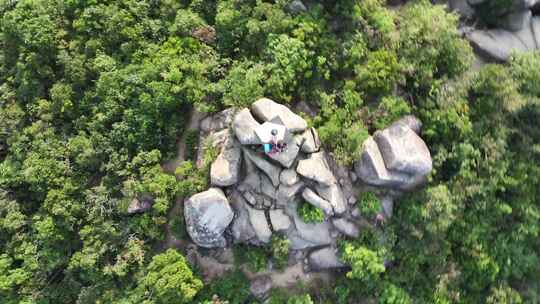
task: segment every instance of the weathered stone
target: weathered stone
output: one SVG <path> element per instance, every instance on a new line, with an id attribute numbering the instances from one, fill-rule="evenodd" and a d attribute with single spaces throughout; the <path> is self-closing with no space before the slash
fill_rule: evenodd
<path id="1" fill-rule="evenodd" d="M 191 196 L 184 204 L 184 213 L 187 230 L 190 236 L 195 243 L 200 246 L 209 248 L 216 247 L 226 247 L 226 241 L 223 235 L 224 231 L 232 221 L 234 215 L 229 203 L 222 190 L 218 188 L 211 188 L 208 190 Z"/>
<path id="2" fill-rule="evenodd" d="M 261 175 L 261 193 L 267 196 L 272 199 L 276 199 L 277 198 L 276 191 L 276 187 L 275 189 L 270 179 L 265 175 Z"/>
<path id="3" fill-rule="evenodd" d="M 353 238 L 357 238 L 359 236 L 360 232 L 359 228 L 353 223 L 343 218 L 336 218 L 332 220 L 334 227 L 340 232 L 348 236 Z"/>
<path id="4" fill-rule="evenodd" d="M 298 175 L 296 171 L 293 169 L 286 169 L 282 171 L 280 175 L 280 183 L 287 186 L 291 186 L 295 184 L 300 180 Z"/>
<path id="5" fill-rule="evenodd" d="M 264 275 L 256 278 L 251 282 L 250 289 L 251 294 L 258 300 L 261 301 L 265 300 L 269 295 L 272 288 L 272 280 L 269 275 Z"/>
<path id="6" fill-rule="evenodd" d="M 269 211 L 270 220 L 274 231 L 283 231 L 287 230 L 291 226 L 291 222 L 290 217 L 286 215 L 282 209 L 275 209 Z"/>
<path id="7" fill-rule="evenodd" d="M 265 214 L 264 210 L 259 210 L 252 208 L 248 205 L 246 205 L 249 214 L 249 218 L 258 240 L 263 243 L 269 243 L 272 233 L 268 225 Z"/>
<path id="8" fill-rule="evenodd" d="M 279 181 L 281 169 L 271 163 L 263 158 L 257 155 L 256 153 L 249 149 L 243 148 L 244 155 L 251 161 L 255 164 L 254 165 L 264 172 L 270 179 L 275 187 L 279 186 Z"/>
<path id="9" fill-rule="evenodd" d="M 283 152 L 267 154 L 268 157 L 280 163 L 284 167 L 289 168 L 293 165 L 300 150 L 300 148 L 294 139 L 291 134 L 287 134 L 284 141 L 287 145 Z"/>
<path id="10" fill-rule="evenodd" d="M 200 127 L 201 131 L 206 133 L 224 129 L 228 127 L 232 123 L 235 111 L 234 108 L 230 108 L 209 116 L 201 120 Z"/>
<path id="11" fill-rule="evenodd" d="M 517 31 L 511 31 L 502 29 L 480 30 L 475 30 L 467 33 L 466 37 L 471 43 L 475 49 L 483 55 L 498 61 L 508 61 L 513 52 L 526 52 L 540 48 L 540 40 L 538 39 L 540 35 L 540 17 L 536 16 L 529 19 L 526 23 L 523 28 Z"/>
<path id="12" fill-rule="evenodd" d="M 306 223 L 302 221 L 297 212 L 297 208 L 298 204 L 296 202 L 289 205 L 285 210 L 288 215 L 293 218 L 294 226 L 295 224 L 297 237 L 305 241 L 305 245 L 310 245 L 306 247 L 310 247 L 327 245 L 331 243 L 333 239 L 330 235 L 332 228 L 331 224 L 327 221 L 320 223 Z M 301 249 L 299 248 L 292 248 L 295 249 Z"/>
<path id="13" fill-rule="evenodd" d="M 292 112 L 289 108 L 283 105 L 277 103 L 267 98 L 263 98 L 258 100 L 252 104 L 251 109 L 254 115 L 261 120 L 265 121 L 269 121 L 276 116 L 279 117 L 287 129 L 292 132 L 297 132 L 305 130 L 307 128 L 307 124 L 305 120 L 296 114 Z"/>
<path id="14" fill-rule="evenodd" d="M 321 249 L 315 250 L 309 254 L 308 258 L 308 262 L 312 270 L 320 270 L 345 267 L 346 265 L 341 262 L 338 257 L 335 249 L 331 247 L 326 247 Z"/>
<path id="15" fill-rule="evenodd" d="M 408 127 L 412 130 L 417 134 L 419 135 L 423 124 L 422 123 L 418 118 L 412 115 L 406 115 L 399 119 L 395 122 L 392 124 L 402 124 Z"/>
<path id="16" fill-rule="evenodd" d="M 330 203 L 335 214 L 339 215 L 344 213 L 347 209 L 347 203 L 344 198 L 343 193 L 340 186 L 336 184 L 333 184 L 329 186 L 321 185 L 320 184 L 316 186 L 316 190 L 320 197 L 321 197 Z"/>
<path id="17" fill-rule="evenodd" d="M 300 160 L 297 167 L 296 171 L 304 177 L 325 185 L 331 185 L 337 182 L 333 174 L 330 170 L 326 161 L 324 152 L 312 153 L 308 159 Z"/>
<path id="18" fill-rule="evenodd" d="M 231 136 L 229 136 L 216 160 L 211 164 L 210 175 L 212 185 L 222 187 L 230 186 L 237 183 L 239 178 L 239 173 L 241 165 L 241 149 L 238 142 Z"/>
<path id="19" fill-rule="evenodd" d="M 393 213 L 393 201 L 392 197 L 388 196 L 386 196 L 381 199 L 381 204 L 386 218 L 391 218 Z"/>
<path id="20" fill-rule="evenodd" d="M 300 135 L 302 144 L 301 147 L 301 151 L 305 153 L 314 153 L 318 151 L 321 145 L 319 137 L 317 132 L 314 128 L 310 128 L 306 130 Z"/>
<path id="21" fill-rule="evenodd" d="M 279 207 L 283 207 L 288 205 L 303 188 L 305 186 L 303 182 L 302 183 L 301 181 L 291 186 L 288 186 L 284 184 L 281 184 L 278 189 L 277 192 L 276 196 L 277 196 L 276 202 Z"/>
<path id="22" fill-rule="evenodd" d="M 209 146 L 214 147 L 221 149 L 224 145 L 227 140 L 230 136 L 230 132 L 229 129 L 223 129 L 215 132 L 211 132 L 205 135 L 200 133 L 198 146 L 197 151 L 197 157 L 196 164 L 198 168 L 202 168 L 205 153 Z"/>
<path id="23" fill-rule="evenodd" d="M 235 215 L 229 229 L 234 240 L 234 242 L 241 243 L 247 243 L 256 237 L 255 232 L 251 224 L 248 211 L 246 207 L 247 202 L 244 199 L 238 192 L 234 191 L 233 192 L 230 198 L 230 202 L 234 211 Z"/>
<path id="24" fill-rule="evenodd" d="M 370 137 L 363 144 L 363 151 L 361 157 L 355 164 L 355 170 L 358 176 L 366 183 L 373 185 L 397 188 L 401 190 L 409 190 L 424 182 L 428 173 L 432 168 L 432 162 L 429 150 L 423 141 L 413 130 L 403 123 L 394 123 L 389 128 L 376 132 L 374 138 Z"/>
<path id="25" fill-rule="evenodd" d="M 469 19 L 472 18 L 475 12 L 473 8 L 470 5 L 467 0 L 449 0 L 448 5 L 451 11 L 453 11 L 457 13 L 465 18 Z"/>
<path id="26" fill-rule="evenodd" d="M 253 117 L 249 109 L 245 108 L 238 112 L 235 116 L 233 120 L 233 130 L 237 138 L 242 145 L 250 145 L 261 144 L 259 137 L 255 133 L 256 128 L 260 125 Z"/>
<path id="27" fill-rule="evenodd" d="M 376 132 L 374 138 L 381 152 L 385 165 L 387 169 L 406 173 L 411 175 L 420 176 L 426 175 L 432 170 L 432 162 L 429 150 L 424 142 L 416 133 L 406 126 L 399 124 L 395 124 L 381 131 Z"/>
<path id="28" fill-rule="evenodd" d="M 287 7 L 291 14 L 296 15 L 294 14 L 298 14 L 302 12 L 305 12 L 307 9 L 303 2 L 299 0 L 293 0 Z"/>
<path id="29" fill-rule="evenodd" d="M 332 206 L 329 202 L 323 199 L 315 193 L 315 192 L 308 188 L 304 188 L 304 189 L 302 193 L 302 197 L 309 203 L 316 207 L 321 209 L 327 217 L 333 216 L 334 212 Z"/>
<path id="30" fill-rule="evenodd" d="M 127 210 L 128 214 L 145 213 L 143 212 L 149 211 L 152 207 L 153 202 L 151 198 L 143 198 L 141 199 L 137 198 L 133 198 L 133 199 L 130 203 Z"/>

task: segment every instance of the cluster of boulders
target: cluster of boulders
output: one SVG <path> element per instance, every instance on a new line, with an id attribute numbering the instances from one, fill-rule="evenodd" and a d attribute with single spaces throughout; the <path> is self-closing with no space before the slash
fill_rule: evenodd
<path id="1" fill-rule="evenodd" d="M 509 5 L 493 6 L 493 11 L 488 12 L 495 17 L 494 24 L 490 24 L 495 28 L 483 29 L 475 29 L 466 33 L 466 37 L 481 54 L 498 61 L 507 61 L 513 52 L 524 52 L 537 49 L 540 49 L 540 17 L 533 16 L 532 12 L 532 8 L 540 2 L 539 0 L 509 0 Z M 463 17 L 469 19 L 475 18 L 478 14 L 478 7 L 492 0 L 450 0 L 449 3 L 450 8 L 456 11 Z"/>
<path id="2" fill-rule="evenodd" d="M 409 190 L 424 181 L 431 168 L 431 159 L 428 149 L 418 135 L 421 123 L 413 117 L 406 117 L 371 137 L 365 143 L 365 151 L 353 170 L 339 164 L 322 149 L 316 130 L 309 127 L 306 121 L 287 107 L 264 97 L 252 104 L 250 109 L 246 108 L 236 111 L 230 109 L 206 118 L 201 123 L 201 142 L 209 140 L 219 148 L 219 155 L 210 168 L 211 188 L 186 199 L 184 205 L 184 214 L 189 235 L 198 246 L 209 248 L 222 247 L 232 243 L 241 243 L 257 245 L 269 244 L 273 234 L 278 233 L 287 236 L 292 251 L 310 252 L 305 260 L 311 269 L 343 267 L 336 254 L 336 242 L 342 234 L 353 238 L 359 236 L 361 215 L 355 206 L 358 187 L 354 186 L 361 181 L 373 185 L 391 187 L 401 190 Z M 275 118 L 279 118 L 288 131 L 285 141 L 288 146 L 284 152 L 267 154 L 263 152 L 260 139 L 255 132 L 260 125 Z M 304 202 L 316 206 L 324 212 L 325 218 L 322 223 L 305 223 L 298 214 L 297 207 Z M 384 213 L 391 215 L 392 202 L 386 203 L 383 199 Z"/>

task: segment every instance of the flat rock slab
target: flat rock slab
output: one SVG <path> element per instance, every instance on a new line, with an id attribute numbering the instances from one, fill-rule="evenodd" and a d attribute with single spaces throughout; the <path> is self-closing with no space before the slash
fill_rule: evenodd
<path id="1" fill-rule="evenodd" d="M 270 179 L 275 188 L 279 185 L 279 181 L 280 177 L 281 169 L 277 166 L 271 163 L 267 160 L 263 158 L 263 156 L 258 154 L 250 149 L 243 148 L 244 155 L 258 168 L 266 174 Z"/>
<path id="2" fill-rule="evenodd" d="M 326 247 L 321 249 L 315 250 L 310 253 L 308 257 L 308 262 L 311 269 L 316 270 L 320 270 L 346 267 L 346 265 L 340 261 L 339 257 L 337 256 L 336 249 L 330 247 Z"/>
<path id="3" fill-rule="evenodd" d="M 248 205 L 246 205 L 249 214 L 249 218 L 251 223 L 251 225 L 254 229 L 257 239 L 262 243 L 269 243 L 272 235 L 270 228 L 266 219 L 265 213 L 263 210 L 259 210 L 252 208 Z"/>
<path id="4" fill-rule="evenodd" d="M 251 223 L 249 216 L 249 213 L 246 207 L 247 203 L 241 195 L 238 192 L 234 191 L 230 197 L 230 201 L 235 214 L 234 218 L 229 228 L 235 243 L 248 243 L 256 237 L 256 235 Z"/>
<path id="5" fill-rule="evenodd" d="M 292 136 L 288 134 L 285 139 L 287 146 L 284 151 L 276 153 L 268 154 L 267 155 L 269 158 L 278 162 L 285 168 L 289 168 L 293 165 L 300 150 L 300 148 Z"/>
<path id="6" fill-rule="evenodd" d="M 242 157 L 240 145 L 230 134 L 216 160 L 211 164 L 210 173 L 210 178 L 212 186 L 226 187 L 237 183 L 239 179 L 239 173 L 241 165 L 241 157 Z"/>
<path id="7" fill-rule="evenodd" d="M 253 114 L 259 119 L 263 121 L 271 121 L 275 116 L 279 117 L 287 129 L 292 132 L 299 132 L 305 130 L 307 127 L 307 123 L 304 119 L 293 112 L 287 107 L 283 105 L 277 103 L 267 98 L 261 98 L 251 105 L 251 109 Z"/>
<path id="8" fill-rule="evenodd" d="M 360 230 L 359 229 L 354 223 L 347 220 L 343 218 L 337 218 L 332 221 L 335 228 L 340 232 L 348 236 L 353 238 L 357 238 L 360 234 Z"/>
<path id="9" fill-rule="evenodd" d="M 269 210 L 269 214 L 272 226 L 275 232 L 276 231 L 283 231 L 288 230 L 292 223 L 288 215 L 286 215 L 284 211 L 280 209 Z"/>
<path id="10" fill-rule="evenodd" d="M 322 210 L 327 217 L 333 216 L 334 212 L 332 206 L 329 202 L 325 200 L 318 195 L 312 190 L 308 188 L 305 188 L 302 193 L 302 197 L 309 203 L 314 206 Z"/>
<path id="11" fill-rule="evenodd" d="M 261 144 L 259 137 L 256 135 L 255 131 L 260 124 L 255 120 L 248 109 L 244 108 L 235 115 L 233 121 L 233 130 L 237 138 L 242 145 L 252 145 Z"/>
<path id="12" fill-rule="evenodd" d="M 308 159 L 300 160 L 296 169 L 297 173 L 306 178 L 317 182 L 325 185 L 329 185 L 337 183 L 336 179 L 331 171 L 328 166 L 325 156 L 325 152 L 311 153 Z"/>
<path id="13" fill-rule="evenodd" d="M 392 170 L 414 175 L 427 175 L 432 169 L 432 162 L 430 153 L 428 148 L 422 139 L 411 129 L 405 125 L 395 124 L 381 131 L 376 132 L 374 138 L 381 152 L 385 165 L 388 170 Z"/>
<path id="14" fill-rule="evenodd" d="M 329 186 L 319 184 L 316 186 L 316 190 L 320 197 L 321 197 L 330 203 L 335 214 L 342 214 L 346 211 L 348 206 L 343 194 L 343 192 L 340 186 L 336 184 L 332 184 Z"/>
<path id="15" fill-rule="evenodd" d="M 282 171 L 280 177 L 280 183 L 287 186 L 291 186 L 295 184 L 300 181 L 299 177 L 297 173 L 294 169 L 286 169 Z"/>
<path id="16" fill-rule="evenodd" d="M 211 188 L 208 190 L 191 196 L 184 204 L 184 214 L 188 233 L 194 242 L 199 246 L 208 248 L 221 247 L 226 247 L 226 242 L 223 233 L 232 221 L 234 214 L 232 209 L 229 204 L 228 200 L 221 189 L 217 188 Z"/>

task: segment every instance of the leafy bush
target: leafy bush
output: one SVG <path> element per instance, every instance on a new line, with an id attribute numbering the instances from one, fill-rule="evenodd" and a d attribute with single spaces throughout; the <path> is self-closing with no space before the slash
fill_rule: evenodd
<path id="1" fill-rule="evenodd" d="M 258 272 L 266 270 L 268 263 L 268 250 L 265 248 L 253 246 L 243 245 L 237 245 L 233 248 L 235 259 L 235 264 L 238 265 L 247 264 L 249 268 L 252 272 Z"/>
<path id="2" fill-rule="evenodd" d="M 396 87 L 402 80 L 401 68 L 396 55 L 392 50 L 388 50 L 379 50 L 367 53 L 366 63 L 355 67 L 355 71 L 357 75 L 357 82 L 361 88 L 371 95 L 378 96 L 385 95 L 393 92 Z"/>
<path id="3" fill-rule="evenodd" d="M 185 159 L 188 160 L 194 161 L 196 157 L 196 153 L 197 151 L 199 134 L 198 130 L 194 129 L 189 129 L 184 132 L 186 132 L 185 137 L 185 148 L 186 146 L 185 155 Z"/>
<path id="4" fill-rule="evenodd" d="M 520 54 L 512 57 L 511 62 L 511 72 L 513 77 L 518 83 L 522 92 L 530 95 L 540 97 L 540 71 L 534 67 L 540 66 L 540 51 L 536 51 Z"/>
<path id="5" fill-rule="evenodd" d="M 380 212 L 382 207 L 379 198 L 372 192 L 366 192 L 361 194 L 361 196 L 357 203 L 357 205 L 360 209 L 361 215 L 367 218 L 373 218 L 376 214 Z"/>
<path id="6" fill-rule="evenodd" d="M 297 210 L 298 214 L 302 220 L 303 221 L 307 223 L 321 223 L 323 222 L 325 217 L 323 212 L 320 208 L 316 207 L 311 204 L 307 202 L 303 202 L 298 205 L 298 206 Z"/>
<path id="7" fill-rule="evenodd" d="M 290 241 L 284 236 L 279 235 L 274 233 L 271 240 L 271 248 L 272 258 L 275 266 L 279 269 L 283 269 L 288 263 L 289 247 Z"/>
<path id="8" fill-rule="evenodd" d="M 432 5 L 427 1 L 409 3 L 401 12 L 399 17 L 400 31 L 400 44 L 398 55 L 406 73 L 406 88 L 411 92 L 417 93 L 421 96 L 427 96 L 439 89 L 443 79 L 452 78 L 464 72 L 470 65 L 472 61 L 472 49 L 467 41 L 462 40 L 457 30 L 458 15 L 447 13 L 442 5 Z"/>
<path id="9" fill-rule="evenodd" d="M 374 121 L 374 125 L 376 129 L 384 129 L 392 123 L 405 115 L 411 113 L 411 109 L 407 102 L 403 98 L 399 97 L 384 96 L 380 102 L 376 111 Z"/>
<path id="10" fill-rule="evenodd" d="M 249 286 L 249 281 L 242 271 L 238 269 L 226 273 L 226 274 L 204 286 L 195 299 L 197 303 L 207 300 L 211 300 L 216 295 L 223 301 L 227 301 L 231 304 L 242 304 L 246 302 L 250 295 Z"/>

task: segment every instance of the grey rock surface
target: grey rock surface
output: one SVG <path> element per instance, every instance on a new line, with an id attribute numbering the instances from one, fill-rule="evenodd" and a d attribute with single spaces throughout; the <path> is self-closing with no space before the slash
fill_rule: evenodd
<path id="1" fill-rule="evenodd" d="M 286 169 L 282 171 L 280 175 L 280 183 L 287 186 L 291 186 L 299 182 L 300 181 L 299 177 L 297 173 L 294 169 Z"/>
<path id="2" fill-rule="evenodd" d="M 222 187 L 230 186 L 237 183 L 239 179 L 239 175 L 241 164 L 241 149 L 239 144 L 234 137 L 229 135 L 220 153 L 214 162 L 211 164 L 210 173 L 211 185 Z"/>
<path id="3" fill-rule="evenodd" d="M 232 221 L 234 214 L 230 205 L 222 190 L 218 188 L 211 188 L 208 190 L 191 196 L 184 204 L 184 213 L 187 230 L 192 240 L 199 246 L 208 248 L 219 247 L 226 247 L 226 241 L 222 234 Z"/>
<path id="4" fill-rule="evenodd" d="M 287 107 L 283 105 L 277 103 L 267 98 L 261 98 L 251 105 L 251 109 L 254 115 L 259 119 L 263 121 L 269 121 L 276 116 L 280 118 L 289 131 L 294 132 L 299 132 L 305 130 L 307 127 L 307 122 L 302 118 L 293 112 Z"/>
<path id="5" fill-rule="evenodd" d="M 324 248 L 315 250 L 310 253 L 308 257 L 308 261 L 309 265 L 312 270 L 321 270 L 328 269 L 345 267 L 346 265 L 340 261 L 339 257 L 337 256 L 336 249 L 329 247 Z"/>
<path id="6" fill-rule="evenodd" d="M 414 175 L 427 175 L 432 169 L 432 162 L 430 153 L 428 148 L 422 139 L 412 130 L 406 126 L 398 124 L 394 124 L 388 128 L 381 131 L 376 132 L 374 138 L 381 152 L 386 168 L 390 170 L 398 171 Z"/>
<path id="7" fill-rule="evenodd" d="M 316 207 L 321 209 L 327 217 L 333 216 L 334 212 L 331 204 L 327 201 L 322 198 L 309 188 L 304 188 L 303 192 L 302 193 L 302 197 L 309 203 Z"/>
<path id="8" fill-rule="evenodd" d="M 220 130 L 230 127 L 228 126 L 232 123 L 235 111 L 234 108 L 230 108 L 209 116 L 201 120 L 200 125 L 200 130 L 206 133 Z"/>
<path id="9" fill-rule="evenodd" d="M 318 151 L 319 151 L 321 145 L 319 137 L 317 132 L 314 128 L 311 128 L 307 129 L 300 135 L 302 144 L 301 147 L 301 151 L 305 153 L 314 153 Z"/>
<path id="10" fill-rule="evenodd" d="M 376 132 L 374 138 L 370 137 L 363 143 L 363 151 L 359 160 L 354 163 L 355 171 L 359 178 L 366 183 L 372 185 L 394 188 L 401 190 L 410 190 L 423 183 L 432 168 L 432 160 L 429 150 L 423 140 L 407 125 L 398 121 L 386 129 Z"/>
<path id="11" fill-rule="evenodd" d="M 357 238 L 359 236 L 360 232 L 359 228 L 354 223 L 343 218 L 334 218 L 332 222 L 333 222 L 334 227 L 340 232 L 348 236 L 353 238 Z"/>
<path id="12" fill-rule="evenodd" d="M 337 181 L 333 174 L 330 170 L 328 166 L 324 152 L 311 153 L 308 159 L 301 160 L 298 162 L 297 171 L 300 175 L 306 178 L 317 182 L 326 185 L 331 185 L 337 183 Z"/>
<path id="13" fill-rule="evenodd" d="M 268 154 L 267 156 L 271 159 L 276 161 L 280 163 L 284 167 L 289 168 L 293 165 L 300 150 L 300 148 L 292 136 L 289 133 L 284 140 L 287 145 L 285 150 L 279 153 Z"/>
<path id="14" fill-rule="evenodd" d="M 233 130 L 237 138 L 242 145 L 250 145 L 261 144 L 259 137 L 255 133 L 256 128 L 260 125 L 253 117 L 248 108 L 244 108 L 235 115 L 233 121 Z"/>
<path id="15" fill-rule="evenodd" d="M 256 237 L 256 235 L 251 223 L 249 216 L 249 213 L 246 207 L 247 203 L 241 195 L 234 190 L 230 198 L 230 202 L 234 211 L 235 215 L 229 229 L 233 238 L 235 243 L 248 243 Z"/>
<path id="16" fill-rule="evenodd" d="M 301 192 L 301 191 L 305 186 L 305 184 L 301 181 L 291 186 L 286 186 L 285 184 L 281 184 L 278 189 L 276 194 L 277 198 L 276 199 L 276 203 L 278 207 L 284 207 L 288 205 L 294 200 L 295 196 Z"/>
<path id="17" fill-rule="evenodd" d="M 253 208 L 246 204 L 246 208 L 248 211 L 251 225 L 254 229 L 257 239 L 262 243 L 269 243 L 271 238 L 272 232 L 269 227 L 265 214 L 264 210 L 258 210 Z"/>
<path id="18" fill-rule="evenodd" d="M 344 213 L 347 209 L 347 203 L 345 200 L 341 187 L 337 184 L 333 184 L 329 186 L 319 184 L 316 186 L 316 190 L 320 197 L 321 197 L 330 203 L 335 214 L 339 215 Z"/>
<path id="19" fill-rule="evenodd" d="M 287 216 L 283 210 L 284 209 L 275 209 L 269 211 L 269 215 L 272 226 L 275 232 L 276 231 L 284 231 L 289 229 L 292 223 L 288 215 Z"/>
<path id="20" fill-rule="evenodd" d="M 250 149 L 243 148 L 244 155 L 257 167 L 267 175 L 270 179 L 275 187 L 279 186 L 279 181 L 281 170 L 279 167 L 271 163 L 255 152 Z"/>
<path id="21" fill-rule="evenodd" d="M 253 296 L 257 299 L 261 301 L 267 299 L 270 294 L 270 292 L 272 288 L 272 280 L 270 276 L 266 275 L 263 275 L 256 278 L 251 282 L 250 287 L 250 291 Z"/>

